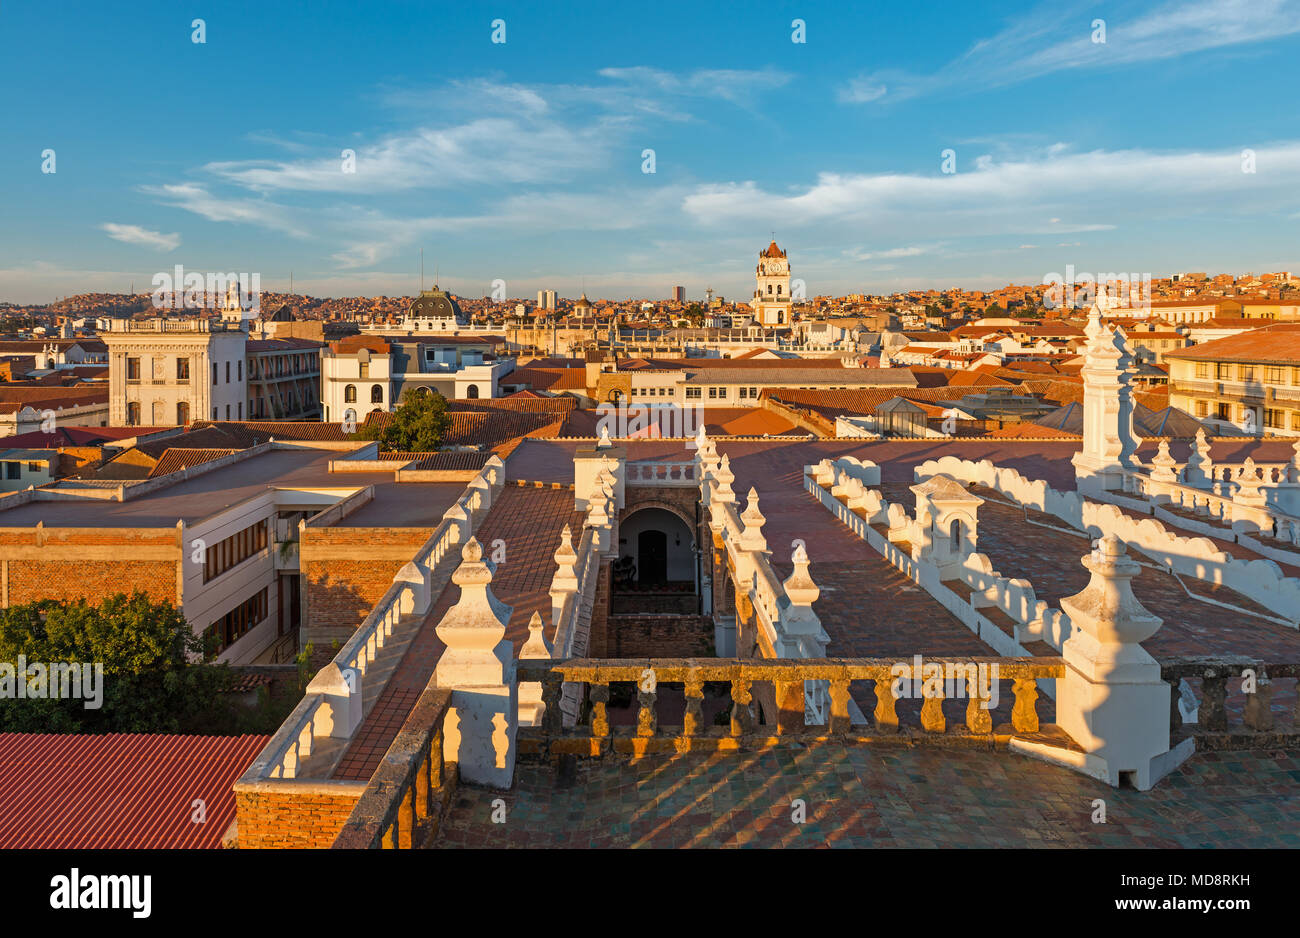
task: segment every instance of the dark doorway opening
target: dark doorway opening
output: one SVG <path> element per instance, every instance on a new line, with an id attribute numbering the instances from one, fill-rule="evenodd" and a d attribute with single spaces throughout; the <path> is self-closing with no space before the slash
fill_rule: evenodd
<path id="1" fill-rule="evenodd" d="M 644 585 L 661 585 L 667 582 L 667 541 L 665 532 L 655 530 L 644 530 L 638 536 L 638 583 Z"/>

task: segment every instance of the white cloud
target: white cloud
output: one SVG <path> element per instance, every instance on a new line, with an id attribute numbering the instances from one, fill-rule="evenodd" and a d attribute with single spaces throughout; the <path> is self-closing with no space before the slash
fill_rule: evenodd
<path id="1" fill-rule="evenodd" d="M 1098 69 L 1164 60 L 1220 48 L 1273 40 L 1300 32 L 1300 0 L 1192 0 L 1188 2 L 1171 2 L 1126 18 L 1122 11 L 1106 14 L 1106 43 L 1092 42 L 1092 8 L 1076 4 L 1065 9 L 1059 4 L 1045 6 L 999 33 L 975 43 L 966 53 L 929 75 L 915 75 L 897 71 L 882 71 L 857 76 L 838 92 L 839 100 L 860 103 L 877 100 L 899 100 L 951 90 L 960 92 L 1004 86 L 1069 69 Z M 887 88 L 888 95 L 854 97 L 854 88 Z"/>
<path id="2" fill-rule="evenodd" d="M 99 227 L 106 232 L 110 238 L 126 243 L 150 247 L 169 252 L 178 247 L 181 242 L 181 236 L 177 233 L 164 234 L 134 225 L 127 225 L 115 223 L 103 223 Z"/>
<path id="3" fill-rule="evenodd" d="M 1260 166 L 1270 166 L 1268 174 L 1243 175 L 1238 151 L 1166 153 L 1142 150 L 1041 153 L 1005 161 L 976 161 L 976 170 L 949 175 L 821 173 L 815 183 L 788 191 L 767 191 L 752 181 L 700 185 L 683 200 L 683 211 L 704 227 L 761 226 L 777 218 L 790 227 L 835 226 L 825 234 L 836 238 L 865 225 L 899 239 L 932 235 L 1061 234 L 1115 229 L 1119 219 L 1142 221 L 1158 218 L 1182 218 L 1216 212 L 1273 214 L 1288 211 L 1300 203 L 1300 141 L 1258 147 Z M 1058 219 L 1045 225 L 1037 219 Z"/>

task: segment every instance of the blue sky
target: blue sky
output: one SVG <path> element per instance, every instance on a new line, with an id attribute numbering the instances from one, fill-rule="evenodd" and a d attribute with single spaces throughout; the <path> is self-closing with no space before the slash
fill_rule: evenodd
<path id="1" fill-rule="evenodd" d="M 418 287 L 419 250 L 447 288 L 481 297 L 499 277 L 514 297 L 548 287 L 568 295 L 666 297 L 674 284 L 742 299 L 752 290 L 755 258 L 774 230 L 811 295 L 953 285 L 991 287 L 1065 271 L 1300 270 L 1300 0 L 1178 0 L 1163 4 L 1003 4 L 635 3 L 196 3 L 6 3 L 0 6 L 0 299 L 31 302 L 89 290 L 147 290 L 156 271 L 259 271 L 264 289 L 295 288 L 321 295 L 410 293 Z M 206 43 L 191 42 L 193 18 L 205 20 Z M 955 150 L 956 173 L 941 172 L 943 150 Z M 492 43 L 492 20 L 505 20 L 505 43 Z M 55 150 L 56 173 L 41 173 L 44 150 Z M 356 173 L 343 172 L 342 150 L 356 151 Z M 804 21 L 806 43 L 791 42 L 793 19 Z M 642 173 L 644 149 L 655 150 L 655 173 Z M 1106 43 L 1092 42 L 1097 18 L 1105 19 Z M 1254 173 L 1242 172 L 1244 149 L 1254 150 Z"/>

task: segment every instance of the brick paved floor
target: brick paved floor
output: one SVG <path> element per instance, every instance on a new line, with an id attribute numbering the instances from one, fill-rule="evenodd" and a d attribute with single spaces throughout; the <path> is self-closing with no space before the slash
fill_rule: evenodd
<path id="1" fill-rule="evenodd" d="M 1300 847 L 1300 752 L 1199 753 L 1150 792 L 1114 789 L 1076 773 L 1008 753 L 853 746 L 825 746 L 734 755 L 653 757 L 634 763 L 618 760 L 580 763 L 574 785 L 560 788 L 550 766 L 519 766 L 514 789 L 505 793 L 462 787 L 434 847 L 1117 847 Z M 798 797 L 806 802 L 806 824 L 791 823 L 791 802 Z M 1107 824 L 1093 824 L 1094 798 L 1106 801 Z M 493 800 L 501 798 L 506 804 L 506 823 L 492 823 Z"/>
<path id="2" fill-rule="evenodd" d="M 528 637 L 528 622 L 536 610 L 549 626 L 551 601 L 548 591 L 555 571 L 554 552 L 559 546 L 561 528 L 569 523 L 576 548 L 582 532 L 583 513 L 574 511 L 572 490 L 535 489 L 506 486 L 475 535 L 483 546 L 485 558 L 491 558 L 494 540 L 503 541 L 506 559 L 499 564 L 491 586 L 494 596 L 513 607 L 506 635 L 514 644 L 517 653 Z M 434 629 L 461 594 L 459 587 L 450 582 L 432 606 L 422 626 L 370 714 L 365 719 L 332 777 L 339 779 L 369 779 L 435 669 L 444 647 Z"/>

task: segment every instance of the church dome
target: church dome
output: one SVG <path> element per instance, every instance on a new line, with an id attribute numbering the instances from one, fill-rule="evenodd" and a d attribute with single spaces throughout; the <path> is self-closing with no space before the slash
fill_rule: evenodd
<path id="1" fill-rule="evenodd" d="M 440 319 L 453 318 L 459 320 L 462 314 L 459 306 L 455 299 L 445 292 L 435 288 L 431 290 L 422 292 L 411 304 L 410 313 L 411 317 Z"/>

